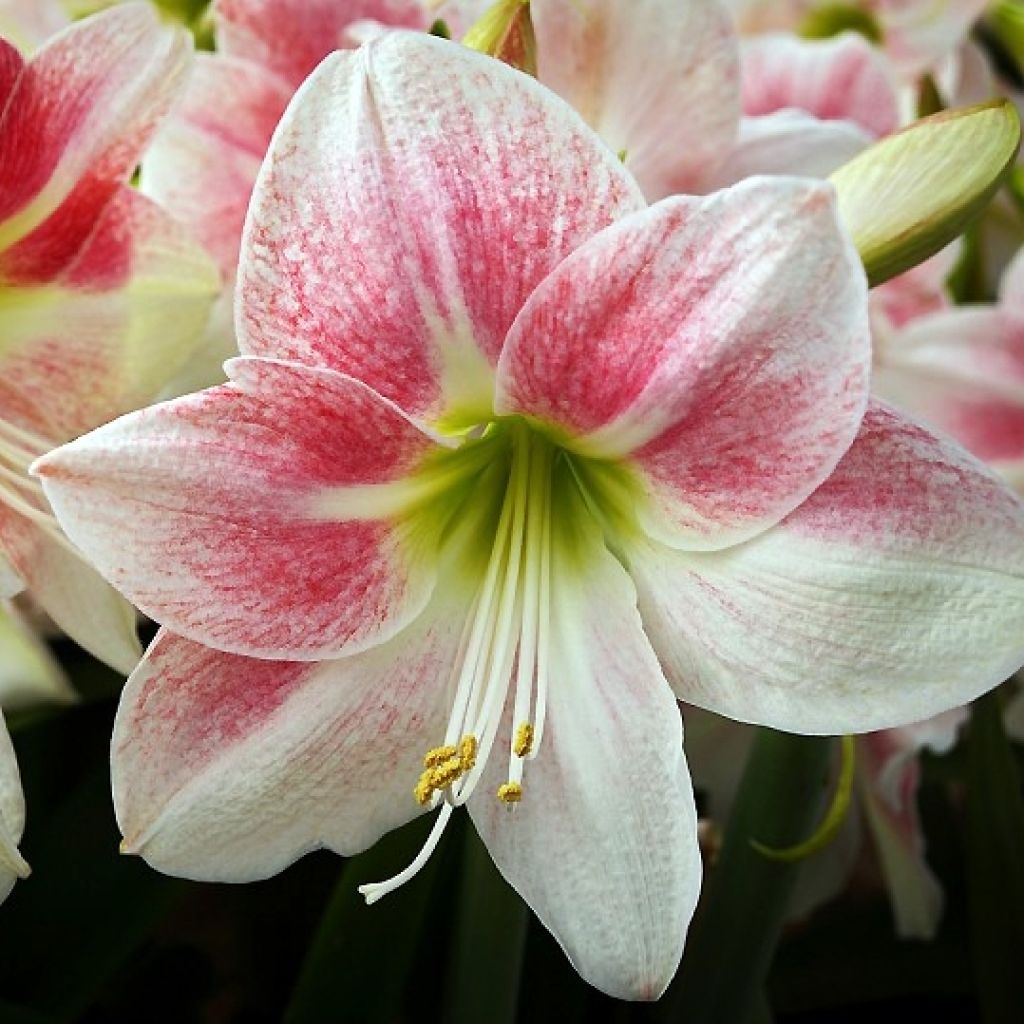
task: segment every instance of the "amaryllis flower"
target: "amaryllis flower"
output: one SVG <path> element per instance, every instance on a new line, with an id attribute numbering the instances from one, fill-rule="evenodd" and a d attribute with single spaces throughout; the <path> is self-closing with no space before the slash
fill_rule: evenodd
<path id="1" fill-rule="evenodd" d="M 38 482 L 28 476 L 27 467 L 38 455 L 150 399 L 186 357 L 202 326 L 216 288 L 216 273 L 207 258 L 170 217 L 126 184 L 156 123 L 173 100 L 191 56 L 187 33 L 164 27 L 147 4 L 129 4 L 69 27 L 43 46 L 28 63 L 10 43 L 0 40 L 0 230 L 0 325 L 4 340 L 0 361 L 0 587 L 5 597 L 27 586 L 46 612 L 80 644 L 119 670 L 130 671 L 139 657 L 132 610 L 84 561 L 56 524 Z"/>
<path id="2" fill-rule="evenodd" d="M 25 878 L 29 873 L 29 867 L 17 849 L 25 823 L 25 806 L 17 763 L 12 745 L 3 720 L 0 715 L 0 902 L 6 899 L 18 878 Z"/>
<path id="3" fill-rule="evenodd" d="M 615 0 L 532 0 L 531 11 L 536 31 L 538 78 L 569 102 L 624 160 L 651 202 L 674 193 L 704 193 L 756 174 L 796 174 L 824 177 L 856 155 L 872 138 L 844 111 L 843 101 L 822 120 L 795 101 L 760 110 L 746 110 L 746 69 L 741 70 L 739 43 L 725 7 L 716 0 L 682 4 L 671 0 L 636 0 L 628 5 Z"/>
<path id="4" fill-rule="evenodd" d="M 870 351 L 865 278 L 825 182 L 757 178 L 706 198 L 677 197 L 648 208 L 622 162 L 552 92 L 498 62 L 423 34 L 395 32 L 325 61 L 301 89 L 279 127 L 252 200 L 238 276 L 238 333 L 243 356 L 228 363 L 229 383 L 127 416 L 41 459 L 35 468 L 62 523 L 104 574 L 165 627 L 126 686 L 113 738 L 113 794 L 127 849 L 172 874 L 236 881 L 268 876 L 317 846 L 351 855 L 420 812 L 440 812 L 425 850 L 399 877 L 365 887 L 371 901 L 394 889 L 423 865 L 455 807 L 465 803 L 499 868 L 536 911 L 588 981 L 617 996 L 654 998 L 674 973 L 700 881 L 695 815 L 675 697 L 787 730 L 837 732 L 893 726 L 963 702 L 1007 676 L 1024 658 L 1024 508 L 980 463 L 884 407 L 866 408 Z"/>
<path id="5" fill-rule="evenodd" d="M 532 0 L 531 11 L 536 29 L 539 79 L 567 99 L 623 159 L 652 201 L 676 192 L 704 192 L 755 173 L 799 173 L 823 177 L 858 153 L 871 139 L 847 113 L 833 112 L 827 122 L 794 110 L 741 119 L 739 46 L 724 8 L 715 0 L 692 4 L 666 0 L 587 0 Z M 338 46 L 352 46 L 366 38 L 366 19 L 398 26 L 426 28 L 435 13 L 453 18 L 456 31 L 468 21 L 458 5 L 389 0 L 217 0 L 213 8 L 220 54 L 200 55 L 183 103 L 170 118 L 143 162 L 142 187 L 190 228 L 218 260 L 226 281 L 234 280 L 242 226 L 259 165 L 289 98 L 319 61 Z M 222 324 L 218 352 L 230 355 L 230 331 Z"/>
<path id="6" fill-rule="evenodd" d="M 842 23 L 850 24 L 850 15 L 860 12 L 879 36 L 881 44 L 905 80 L 912 80 L 936 67 L 959 47 L 986 6 L 986 0 L 858 0 L 848 5 L 836 5 L 820 0 L 724 0 L 732 13 L 738 28 L 743 34 L 784 30 L 796 31 L 805 26 L 825 28 L 830 19 L 839 27 Z"/>
<path id="7" fill-rule="evenodd" d="M 998 471 L 1018 490 L 1024 487 L 1024 251 L 1015 258 L 1003 277 L 998 303 L 945 308 L 925 307 L 916 316 L 901 308 L 901 318 L 876 317 L 874 327 L 876 358 L 874 389 L 876 393 L 950 435 Z M 926 278 L 920 291 L 924 299 L 936 292 Z"/>

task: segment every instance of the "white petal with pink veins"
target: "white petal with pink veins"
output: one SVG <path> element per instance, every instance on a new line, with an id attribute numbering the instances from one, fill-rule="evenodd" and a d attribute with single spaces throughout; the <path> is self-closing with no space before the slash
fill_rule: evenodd
<path id="1" fill-rule="evenodd" d="M 1020 623 L 1024 610 L 1024 505 L 982 464 L 884 406 L 871 407 L 858 438 L 833 475 L 785 521 L 746 544 L 707 554 L 648 549 L 626 554 L 637 585 L 645 627 L 680 698 L 734 718 L 796 732 L 833 734 L 885 728 L 918 720 L 964 704 L 1010 675 L 1024 660 Z"/>
<path id="2" fill-rule="evenodd" d="M 837 224 L 831 187 L 820 182 L 757 178 L 707 198 L 672 198 L 615 225 L 573 254 L 533 294 L 512 328 L 499 368 L 497 407 L 555 425 L 573 451 L 622 462 L 645 495 L 636 509 L 642 524 L 663 542 L 683 548 L 718 548 L 750 536 L 783 517 L 825 479 L 855 436 L 866 400 L 869 353 L 866 288 L 859 260 Z"/>
<path id="3" fill-rule="evenodd" d="M 331 366 L 362 380 L 411 414 L 432 419 L 457 417 L 466 427 L 490 415 L 494 367 L 508 329 L 530 291 L 570 252 L 600 228 L 644 204 L 635 183 L 616 158 L 561 100 L 532 80 L 497 61 L 433 37 L 395 31 L 354 52 L 332 56 L 309 79 L 286 114 L 256 188 L 248 220 L 239 275 L 238 331 L 241 352 Z"/>
<path id="4" fill-rule="evenodd" d="M 696 839 L 696 812 L 683 752 L 680 714 L 641 627 L 631 582 L 592 528 L 574 534 L 575 557 L 558 557 L 553 566 L 551 676 L 544 740 L 524 770 L 522 800 L 512 808 L 496 799 L 495 790 L 506 779 L 504 760 L 493 757 L 469 805 L 474 822 L 498 867 L 556 937 L 583 978 L 617 998 L 657 999 L 674 975 L 700 886 L 701 864 Z M 511 706 L 497 747 L 507 749 L 512 727 Z"/>
<path id="5" fill-rule="evenodd" d="M 397 520 L 394 500 L 382 510 L 364 499 L 378 485 L 402 480 L 438 446 L 394 408 L 364 385 L 329 370 L 252 359 L 234 361 L 230 383 L 121 418 L 38 461 L 35 466 L 61 524 L 99 569 L 151 617 L 196 640 L 255 657 L 313 659 L 376 643 L 397 631 L 421 610 L 433 586 L 436 568 L 428 542 L 412 537 Z M 346 514 L 343 495 L 358 495 L 357 505 Z M 326 494 L 332 509 L 317 512 L 316 502 Z"/>

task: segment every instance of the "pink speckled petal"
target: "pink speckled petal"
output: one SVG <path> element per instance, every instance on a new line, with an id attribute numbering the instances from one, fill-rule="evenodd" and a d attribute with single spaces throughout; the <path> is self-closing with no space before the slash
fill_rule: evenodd
<path id="1" fill-rule="evenodd" d="M 354 23 L 369 20 L 391 28 L 427 29 L 431 20 L 423 0 L 215 0 L 214 9 L 218 50 L 224 54 L 249 60 L 279 75 L 295 90 L 325 56 L 337 49 L 354 47 L 357 43 L 346 30 Z"/>
<path id="2" fill-rule="evenodd" d="M 745 545 L 714 553 L 675 553 L 666 548 L 637 550 L 626 557 L 638 589 L 644 625 L 679 698 L 736 719 L 794 732 L 836 734 L 877 730 L 920 720 L 964 704 L 1009 676 L 1024 660 L 1024 505 L 988 469 L 950 442 L 941 440 L 886 406 L 871 405 L 858 438 L 829 480 L 783 522 Z"/>
<path id="3" fill-rule="evenodd" d="M 240 351 L 333 367 L 361 380 L 414 415 L 431 419 L 460 414 L 471 421 L 490 415 L 494 366 L 509 326 L 532 290 L 574 247 L 618 217 L 643 205 L 638 188 L 619 162 L 561 100 L 525 76 L 492 59 L 427 35 L 394 31 L 351 53 L 329 57 L 300 91 L 284 118 L 254 192 L 239 271 L 238 327 Z"/>
<path id="4" fill-rule="evenodd" d="M 443 737 L 449 710 L 447 684 L 456 656 L 469 601 L 451 588 L 441 588 L 423 614 L 393 640 L 360 654 L 320 663 L 256 660 L 211 650 L 162 630 L 124 690 L 114 729 L 112 748 L 113 798 L 127 849 L 166 873 L 207 880 L 248 881 L 272 875 L 305 853 L 322 846 L 350 856 L 423 811 L 413 796 L 424 754 Z"/>
<path id="5" fill-rule="evenodd" d="M 163 25 L 149 4 L 129 3 L 70 26 L 43 46 L 17 79 L 0 122 L 0 276 L 11 282 L 43 282 L 59 274 L 74 258 L 106 203 L 132 172 L 158 121 L 170 106 L 189 63 L 192 42 L 186 30 Z"/>
<path id="6" fill-rule="evenodd" d="M 880 343 L 873 381 L 874 393 L 952 437 L 1005 476 L 1016 487 L 1024 486 L 1024 321 L 1012 317 L 1004 308 L 979 306 L 951 309 L 916 319 Z"/>
<path id="7" fill-rule="evenodd" d="M 394 634 L 421 610 L 434 584 L 435 560 L 395 519 L 394 500 L 386 514 L 365 500 L 370 485 L 401 480 L 436 444 L 366 386 L 332 371 L 251 359 L 232 363 L 233 382 L 129 415 L 46 456 L 34 465 L 63 528 L 103 573 L 147 614 L 190 638 L 225 650 L 257 657 L 311 659 L 370 646 Z M 332 498 L 329 512 L 317 504 L 324 494 Z M 344 496 L 360 503 L 345 515 Z"/>
<path id="8" fill-rule="evenodd" d="M 742 48 L 742 101 L 744 113 L 750 116 L 764 115 L 786 108 L 800 109 L 822 120 L 846 120 L 857 124 L 874 137 L 883 136 L 897 129 L 901 122 L 895 81 L 885 56 L 858 33 L 846 33 L 830 40 L 804 40 L 792 35 L 774 34 L 746 40 Z"/>
<path id="9" fill-rule="evenodd" d="M 525 763 L 522 800 L 513 812 L 496 798 L 496 788 L 507 779 L 512 707 L 483 777 L 469 804 L 473 820 L 498 868 L 555 936 L 584 980 L 620 999 L 657 999 L 674 975 L 702 879 L 696 836 L 696 811 L 683 751 L 679 711 L 637 616 L 634 587 L 580 507 L 580 518 L 565 526 L 567 544 L 556 544 L 553 564 L 551 678 L 545 729 L 536 758 Z"/>
<path id="10" fill-rule="evenodd" d="M 590 0 L 585 4 L 566 0 L 532 0 L 531 9 L 537 37 L 539 79 L 569 101 L 615 152 L 624 152 L 626 165 L 639 181 L 650 202 L 678 192 L 693 192 L 697 183 L 731 146 L 739 119 L 739 58 L 737 42 L 726 12 L 717 2 L 680 3 L 676 0 Z"/>
<path id="11" fill-rule="evenodd" d="M 220 285 L 216 267 L 179 224 L 160 207 L 128 186 L 120 186 L 82 243 L 75 259 L 55 280 L 44 286 L 10 288 L 4 293 L 3 345 L 0 349 L 0 405 L 4 418 L 56 442 L 69 439 L 154 399 L 174 373 L 186 362 L 198 340 Z"/>
<path id="12" fill-rule="evenodd" d="M 189 229 L 193 236 L 216 258 L 226 281 L 232 281 L 237 265 L 242 230 L 252 189 L 274 130 L 293 93 L 289 85 L 278 76 L 253 63 L 220 55 L 198 54 L 181 102 L 172 111 L 143 159 L 141 188 Z"/>
<path id="13" fill-rule="evenodd" d="M 669 199 L 610 228 L 572 256 L 537 289 L 513 327 L 499 366 L 497 409 L 537 417 L 573 437 L 568 443 L 582 454 L 627 461 L 647 496 L 637 511 L 643 525 L 662 542 L 685 548 L 717 548 L 751 537 L 788 513 L 826 478 L 854 438 L 866 400 L 870 344 L 865 280 L 857 255 L 837 224 L 831 186 L 809 181 L 756 178 L 710 197 Z"/>

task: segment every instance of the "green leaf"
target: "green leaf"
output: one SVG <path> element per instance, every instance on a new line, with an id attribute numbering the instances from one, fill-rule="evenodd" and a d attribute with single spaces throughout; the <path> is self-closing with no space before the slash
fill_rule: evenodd
<path id="1" fill-rule="evenodd" d="M 502 879 L 475 830 L 467 829 L 456 927 L 446 986 L 446 1005 L 443 1019 L 451 1024 L 477 1024 L 483 1020 L 491 1024 L 514 1024 L 517 1018 L 517 1003 L 529 914 L 526 904 Z"/>
<path id="2" fill-rule="evenodd" d="M 346 863 L 311 944 L 284 1018 L 287 1024 L 321 1024 L 325 1021 L 373 1022 L 399 1019 L 406 979 L 410 973 L 421 937 L 428 931 L 428 914 L 433 886 L 442 858 L 437 851 L 415 878 L 371 907 L 358 892 L 358 885 L 387 878 L 404 868 L 420 851 L 432 823 L 432 816 L 422 817 L 383 838 L 369 850 Z"/>
<path id="3" fill-rule="evenodd" d="M 973 107 L 942 111 L 874 144 L 830 176 L 838 194 L 840 214 L 861 256 L 871 286 L 879 284 L 924 261 L 958 236 L 984 209 L 1013 165 L 1020 142 L 1020 120 L 1011 102 L 996 100 Z"/>
<path id="4" fill-rule="evenodd" d="M 705 881 L 705 893 L 687 943 L 681 968 L 656 1012 L 658 1019 L 689 1024 L 719 1024 L 724 1021 L 743 1024 L 764 1014 L 763 995 L 765 982 L 801 862 L 779 862 L 765 858 L 751 846 L 751 838 L 776 847 L 788 847 L 805 836 L 819 818 L 827 793 L 826 785 L 834 747 L 831 738 L 796 736 L 763 728 L 758 731 L 742 777 L 738 796 L 728 823 L 719 862 Z"/>
<path id="5" fill-rule="evenodd" d="M 1024 804 L 1020 775 L 1004 730 L 998 693 L 991 692 L 974 703 L 969 734 L 968 765 L 967 843 L 968 893 L 972 955 L 984 1024 L 1019 1024 L 1024 1006 L 1024 974 L 1021 970 L 1020 953 L 1024 946 Z"/>

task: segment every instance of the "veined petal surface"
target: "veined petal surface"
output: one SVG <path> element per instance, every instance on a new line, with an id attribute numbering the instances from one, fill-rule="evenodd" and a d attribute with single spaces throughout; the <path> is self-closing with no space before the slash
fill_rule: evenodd
<path id="1" fill-rule="evenodd" d="M 323 845 L 345 856 L 357 853 L 424 810 L 412 796 L 425 751 L 443 734 L 449 709 L 447 686 L 456 658 L 471 595 L 442 587 L 420 617 L 391 641 L 360 654 L 318 663 L 256 660 L 215 651 L 162 630 L 123 692 L 112 741 L 112 774 L 115 809 L 128 851 L 141 854 L 152 866 L 174 875 L 216 881 L 248 881 L 274 874 L 305 853 Z"/>
<path id="2" fill-rule="evenodd" d="M 650 202 L 678 192 L 693 192 L 697 183 L 733 144 L 739 117 L 739 48 L 726 11 L 716 0 L 633 0 L 629 3 L 612 0 L 534 0 L 530 5 L 537 41 L 539 79 L 566 99 L 616 152 L 624 152 L 626 166 L 636 176 Z"/>
<path id="3" fill-rule="evenodd" d="M 508 761 L 493 752 L 482 780 L 469 803 L 472 818 L 498 868 L 557 939 L 584 980 L 617 998 L 656 1000 L 674 975 L 701 884 L 701 862 L 696 840 L 696 811 L 682 747 L 681 714 L 646 638 L 636 610 L 634 587 L 591 526 L 556 544 L 553 564 L 551 678 L 544 737 L 535 759 L 526 762 L 522 800 L 513 810 L 495 797 Z M 508 750 L 512 706 L 494 751 Z"/>
<path id="4" fill-rule="evenodd" d="M 647 499 L 637 507 L 642 524 L 663 542 L 685 548 L 719 548 L 755 534 L 787 514 L 826 478 L 855 436 L 866 401 L 870 343 L 865 280 L 854 250 L 837 223 L 831 187 L 804 179 L 753 179 L 707 198 L 671 198 L 610 228 L 567 259 L 533 294 L 511 331 L 500 363 L 496 406 L 500 412 L 524 414 L 556 427 L 575 451 L 626 462 L 640 480 Z"/>
<path id="5" fill-rule="evenodd" d="M 181 101 L 171 112 L 142 161 L 141 189 L 177 218 L 217 261 L 226 282 L 232 281 L 237 266 L 242 229 L 252 189 L 275 128 L 293 92 L 286 81 L 255 63 L 221 55 L 198 54 Z"/>
<path id="6" fill-rule="evenodd" d="M 353 23 L 368 20 L 393 28 L 426 29 L 430 21 L 424 0 L 216 0 L 213 5 L 218 49 L 221 53 L 249 60 L 281 76 L 295 90 L 328 53 L 338 49 L 355 47 L 358 41 L 349 36 L 347 30 Z"/>
<path id="7" fill-rule="evenodd" d="M 832 734 L 871 731 L 917 721 L 966 703 L 1010 675 L 1024 660 L 1024 641 L 1019 626 L 1024 609 L 1024 505 L 988 469 L 960 449 L 877 402 L 870 407 L 857 440 L 827 482 L 783 522 L 748 543 L 715 553 L 672 553 L 666 548 L 628 553 L 628 564 L 638 589 L 644 626 L 679 697 L 733 718 L 794 732 Z"/>
<path id="8" fill-rule="evenodd" d="M 895 131 L 901 122 L 895 82 L 885 57 L 861 35 L 848 32 L 829 40 L 804 40 L 788 34 L 771 34 L 745 40 L 742 46 L 742 103 L 744 113 L 749 116 L 765 115 L 786 108 L 800 109 L 822 120 L 846 120 L 857 124 L 875 137 Z"/>
<path id="9" fill-rule="evenodd" d="M 183 635 L 223 650 L 259 657 L 310 660 L 381 642 L 419 613 L 433 588 L 436 566 L 420 541 L 401 528 L 385 487 L 385 510 L 373 505 L 374 485 L 400 481 L 437 446 L 396 408 L 362 384 L 333 371 L 249 358 L 231 364 L 233 382 L 126 416 L 44 457 L 34 465 L 62 526 L 98 568 L 144 612 Z M 317 507 L 324 495 L 331 496 L 331 510 Z M 348 515 L 341 507 L 347 494 L 354 503 Z"/>
<path id="10" fill-rule="evenodd" d="M 9 282 L 26 283 L 45 281 L 60 273 L 75 256 L 79 245 L 119 185 L 131 174 L 160 117 L 167 111 L 187 69 L 192 47 L 186 30 L 163 25 L 149 4 L 129 3 L 68 27 L 46 44 L 24 68 L 7 97 L 0 128 L 0 276 Z"/>
<path id="11" fill-rule="evenodd" d="M 285 114 L 253 194 L 239 273 L 238 335 L 241 352 L 330 366 L 363 381 L 413 415 L 430 419 L 461 416 L 471 424 L 491 415 L 494 367 L 510 324 L 535 286 L 579 243 L 624 214 L 644 206 L 638 187 L 617 159 L 560 99 L 527 77 L 496 61 L 427 35 L 393 31 L 352 53 L 333 55 L 311 76 Z"/>
<path id="12" fill-rule="evenodd" d="M 1016 487 L 1024 486 L 1024 320 L 1018 320 L 1001 306 L 970 306 L 942 311 L 914 320 L 879 345 L 873 384 L 874 393 L 950 436 L 1002 474 Z"/>
<path id="13" fill-rule="evenodd" d="M 180 225 L 154 203 L 128 186 L 120 186 L 103 210 L 73 261 L 56 280 L 36 286 L 0 289 L 0 313 L 5 328 L 0 343 L 0 407 L 5 418 L 56 442 L 71 438 L 153 399 L 196 345 L 220 285 L 216 268 Z"/>

